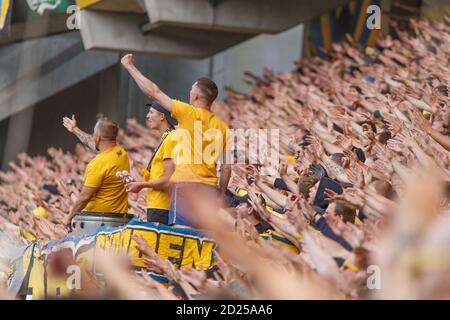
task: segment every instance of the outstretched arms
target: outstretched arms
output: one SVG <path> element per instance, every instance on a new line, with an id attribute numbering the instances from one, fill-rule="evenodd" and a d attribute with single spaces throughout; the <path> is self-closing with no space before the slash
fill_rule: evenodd
<path id="1" fill-rule="evenodd" d="M 172 99 L 159 89 L 157 85 L 147 78 L 138 70 L 134 64 L 133 58 L 133 54 L 127 54 L 122 58 L 121 63 L 134 79 L 136 83 L 144 94 L 150 98 L 159 102 L 167 111 L 172 112 Z"/>
<path id="2" fill-rule="evenodd" d="M 450 151 L 450 137 L 447 136 L 441 133 L 429 126 L 429 127 L 426 128 L 426 132 L 438 143 L 448 151 Z"/>

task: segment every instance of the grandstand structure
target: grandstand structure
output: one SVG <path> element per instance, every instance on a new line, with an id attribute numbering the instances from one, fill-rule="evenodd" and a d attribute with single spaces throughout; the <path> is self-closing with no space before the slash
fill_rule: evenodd
<path id="1" fill-rule="evenodd" d="M 260 74 L 265 66 L 277 72 L 289 71 L 295 67 L 294 62 L 299 59 L 312 42 L 316 41 L 319 47 L 325 47 L 334 41 L 337 27 L 325 16 L 338 17 L 347 9 L 356 23 L 350 28 L 364 28 L 367 7 L 374 3 L 383 8 L 383 24 L 388 26 L 387 19 L 391 13 L 391 0 L 163 0 L 81 0 L 9 1 L 3 0 L 1 12 L 7 22 L 0 34 L 0 164 L 5 170 L 19 152 L 25 151 L 31 154 L 44 153 L 49 145 L 71 149 L 77 140 L 68 136 L 60 125 L 62 116 L 76 113 L 81 127 L 88 129 L 94 124 L 96 114 L 103 113 L 123 126 L 127 118 L 136 117 L 142 120 L 146 111 L 143 106 L 148 102 L 120 67 L 120 56 L 127 52 L 136 53 L 136 64 L 174 98 L 187 99 L 190 86 L 196 78 L 207 75 L 222 88 L 229 86 L 244 92 L 247 86 L 241 80 L 241 74 L 247 70 Z M 438 0 L 404 1 L 413 11 L 397 14 L 401 18 L 432 11 L 447 2 Z M 78 14 L 79 29 L 68 28 L 68 20 L 73 18 L 74 11 Z M 314 38 L 314 32 L 319 32 L 318 40 Z M 364 33 L 361 29 L 359 33 L 364 39 Z M 369 34 L 366 39 L 375 39 Z"/>

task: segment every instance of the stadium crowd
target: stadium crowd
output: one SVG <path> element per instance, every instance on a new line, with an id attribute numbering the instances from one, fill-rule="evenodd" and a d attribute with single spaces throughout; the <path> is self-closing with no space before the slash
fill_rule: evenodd
<path id="1" fill-rule="evenodd" d="M 450 141 L 450 18 L 441 22 L 411 21 L 410 30 L 395 29 L 395 37 L 387 36 L 379 39 L 376 46 L 363 49 L 353 44 L 351 39 L 335 45 L 323 57 L 303 58 L 294 72 L 278 74 L 266 69 L 262 78 L 247 72 L 245 79 L 253 88 L 246 95 L 227 88 L 227 102 L 216 102 L 211 110 L 232 128 L 280 129 L 280 164 L 255 163 L 249 159 L 252 150 L 232 150 L 242 163 L 232 164 L 231 178 L 218 211 L 216 197 L 210 197 L 207 190 L 186 190 L 185 213 L 192 227 L 199 228 L 218 243 L 217 264 L 212 270 L 178 269 L 168 260 L 160 258 L 142 238 L 134 237 L 149 269 L 171 279 L 167 287 L 148 277 L 130 273 L 126 261 L 119 257 L 101 256 L 98 265 L 108 281 L 108 296 L 131 299 L 333 299 L 398 298 L 414 299 L 450 298 L 450 186 L 449 157 Z M 60 239 L 67 236 L 66 217 L 81 189 L 86 165 L 95 155 L 89 148 L 78 143 L 74 155 L 50 147 L 47 157 L 21 154 L 8 172 L 0 172 L 0 226 L 3 236 L 12 242 L 29 243 L 39 238 Z M 158 146 L 161 134 L 130 119 L 127 123 L 127 130 L 119 132 L 118 142 L 128 153 L 132 176 L 139 180 L 152 152 Z M 104 287 L 85 269 L 81 298 L 105 297 Z M 147 220 L 145 192 L 129 192 L 129 211 L 143 220 Z M 247 131 L 246 139 L 256 132 Z M 274 237 L 281 241 L 266 241 Z"/>

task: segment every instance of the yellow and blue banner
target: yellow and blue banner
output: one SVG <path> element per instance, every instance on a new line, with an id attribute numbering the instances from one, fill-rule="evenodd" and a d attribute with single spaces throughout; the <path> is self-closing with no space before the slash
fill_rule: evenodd
<path id="1" fill-rule="evenodd" d="M 125 254 L 129 257 L 133 268 L 139 273 L 141 268 L 145 268 L 142 254 L 137 250 L 137 245 L 131 236 L 136 235 L 142 236 L 156 253 L 161 257 L 169 260 L 178 268 L 192 267 L 205 270 L 210 269 L 214 263 L 214 251 L 216 247 L 215 242 L 204 236 L 199 230 L 182 228 L 176 228 L 144 222 L 134 218 L 130 223 L 124 226 L 114 228 L 102 227 L 97 230 L 95 234 L 76 237 L 69 237 L 56 241 L 39 240 L 31 244 L 23 250 L 23 254 L 12 263 L 8 275 L 8 287 L 12 292 L 31 300 L 59 297 L 68 297 L 74 292 L 67 287 L 67 277 L 54 277 L 47 271 L 47 258 L 51 253 L 64 249 L 71 250 L 74 261 L 78 266 L 97 274 L 95 263 L 97 250 L 101 249 L 110 254 L 118 253 Z M 165 277 L 152 273 L 148 273 L 156 280 L 162 282 L 168 281 Z"/>
<path id="2" fill-rule="evenodd" d="M 67 238 L 56 241 L 41 239 L 36 241 L 24 248 L 21 255 L 11 263 L 7 278 L 8 289 L 13 293 L 30 300 L 35 300 L 59 297 L 69 297 L 77 292 L 68 287 L 67 280 L 70 274 L 55 276 L 48 270 L 48 258 L 52 253 L 67 249 L 72 256 L 74 264 L 97 275 L 100 273 L 96 268 L 96 253 L 100 250 L 110 254 L 125 254 L 129 259 L 134 270 L 138 275 L 146 266 L 143 261 L 143 257 L 131 235 L 142 236 L 149 245 L 161 258 L 170 260 L 178 268 L 192 267 L 201 270 L 207 270 L 213 268 L 216 264 L 214 252 L 218 249 L 215 242 L 204 235 L 200 230 L 183 228 L 175 228 L 141 221 L 135 218 L 126 225 L 114 228 L 106 227 L 98 228 L 94 234 Z M 275 242 L 299 254 L 297 248 L 278 232 L 270 230 L 261 234 L 264 239 Z M 149 272 L 149 276 L 162 283 L 167 283 L 168 279 L 161 275 Z"/>
<path id="3" fill-rule="evenodd" d="M 9 26 L 10 20 L 10 15 L 12 4 L 12 0 L 0 0 L 0 33 Z"/>
<path id="4" fill-rule="evenodd" d="M 76 4 L 81 8 L 79 9 L 84 9 L 99 3 L 103 1 L 104 0 L 76 0 Z"/>
<path id="5" fill-rule="evenodd" d="M 309 55 L 322 55 L 321 48 L 326 51 L 330 49 L 333 42 L 339 42 L 348 34 L 353 37 L 354 43 L 360 44 L 364 46 L 374 46 L 378 38 L 380 29 L 369 29 L 367 26 L 367 20 L 369 16 L 367 10 L 370 5 L 377 5 L 380 9 L 382 0 L 353 0 L 345 5 L 339 7 L 330 12 L 315 18 L 310 22 L 309 34 L 306 39 L 306 47 Z"/>

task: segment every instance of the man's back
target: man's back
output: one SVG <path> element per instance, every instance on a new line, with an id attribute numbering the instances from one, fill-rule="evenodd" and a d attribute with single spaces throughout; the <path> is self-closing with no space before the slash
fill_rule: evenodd
<path id="1" fill-rule="evenodd" d="M 97 212 L 120 213 L 128 213 L 128 196 L 122 181 L 115 175 L 119 171 L 130 171 L 129 158 L 124 148 L 116 146 L 97 155 L 86 167 L 85 182 L 86 187 L 98 188 L 98 190 L 83 210 L 83 212 Z"/>
<path id="2" fill-rule="evenodd" d="M 175 158 L 176 168 L 171 180 L 176 183 L 181 182 L 196 182 L 211 185 L 217 185 L 216 161 L 227 145 L 228 126 L 213 113 L 204 109 L 194 107 L 188 104 L 174 100 L 173 106 L 172 116 L 178 120 L 179 126 L 173 139 L 177 139 L 178 143 L 175 149 Z"/>

